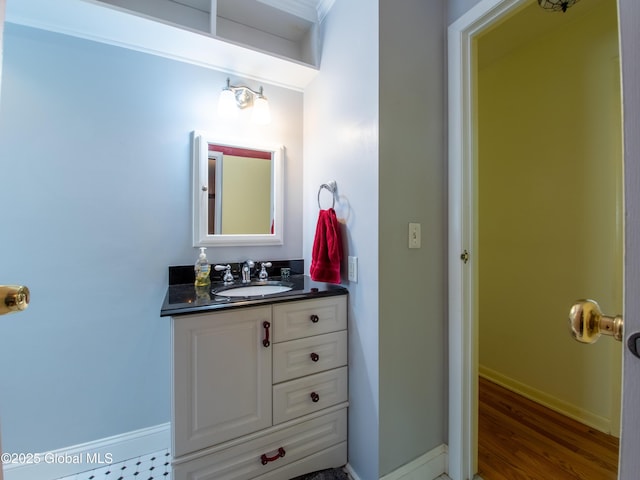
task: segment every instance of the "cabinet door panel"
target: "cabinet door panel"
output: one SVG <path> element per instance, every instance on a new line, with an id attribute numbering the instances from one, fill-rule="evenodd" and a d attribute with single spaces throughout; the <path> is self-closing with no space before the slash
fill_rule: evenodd
<path id="1" fill-rule="evenodd" d="M 173 418 L 174 438 L 173 453 L 177 456 L 253 432 L 271 425 L 271 347 L 263 347 L 265 332 L 263 323 L 271 320 L 271 307 L 260 307 L 227 312 L 173 318 L 174 329 L 173 346 L 174 361 L 173 382 Z"/>

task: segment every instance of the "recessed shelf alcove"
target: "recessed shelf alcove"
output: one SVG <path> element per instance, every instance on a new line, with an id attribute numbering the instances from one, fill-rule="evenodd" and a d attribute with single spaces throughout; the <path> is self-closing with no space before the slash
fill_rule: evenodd
<path id="1" fill-rule="evenodd" d="M 263 19 L 263 25 L 256 23 L 256 15 L 225 10 L 226 0 L 218 0 L 215 23 L 209 11 L 193 8 L 200 2 L 211 4 L 211 0 L 185 0 L 180 2 L 167 0 L 46 0 L 21 0 L 17 2 L 7 2 L 6 21 L 144 52 L 223 71 L 232 74 L 300 91 L 305 88 L 318 72 L 317 63 L 319 54 L 316 50 L 317 23 L 293 13 L 269 6 L 271 2 L 286 4 L 285 0 L 265 0 L 253 3 L 262 5 L 258 17 Z M 290 40 L 280 36 L 288 28 Z M 230 0 L 240 6 L 245 0 Z M 241 20 L 253 25 L 241 24 Z M 304 3 L 300 1 L 291 4 Z"/>

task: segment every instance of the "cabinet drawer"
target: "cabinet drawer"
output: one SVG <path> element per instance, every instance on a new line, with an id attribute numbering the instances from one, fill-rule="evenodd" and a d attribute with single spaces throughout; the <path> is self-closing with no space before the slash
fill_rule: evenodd
<path id="1" fill-rule="evenodd" d="M 173 480 L 248 480 L 275 470 L 347 440 L 347 410 L 345 408 L 334 412 L 247 441 L 183 463 L 173 464 Z M 263 455 L 272 460 L 263 465 Z M 278 456 L 278 449 L 283 449 L 285 456 Z"/>
<path id="2" fill-rule="evenodd" d="M 327 333 L 346 329 L 347 323 L 346 295 L 313 300 L 308 300 L 274 305 L 273 310 L 274 326 L 273 339 L 275 343 Z"/>
<path id="3" fill-rule="evenodd" d="M 342 367 L 279 384 L 273 386 L 273 421 L 274 425 L 348 400 L 348 384 L 347 367 Z"/>
<path id="4" fill-rule="evenodd" d="M 273 349 L 273 382 L 277 383 L 347 365 L 347 331 L 342 331 L 274 344 Z"/>
<path id="5" fill-rule="evenodd" d="M 304 459 L 292 463 L 278 469 L 257 477 L 256 480 L 277 480 L 290 479 L 317 471 L 344 466 L 347 462 L 347 443 L 343 442 L 304 458 Z"/>

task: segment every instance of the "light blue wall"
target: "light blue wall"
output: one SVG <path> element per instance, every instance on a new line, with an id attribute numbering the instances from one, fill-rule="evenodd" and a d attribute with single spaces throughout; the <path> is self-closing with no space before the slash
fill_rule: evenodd
<path id="1" fill-rule="evenodd" d="M 304 108 L 305 127 L 304 214 L 304 239 L 305 259 L 310 260 L 316 221 L 318 216 L 317 192 L 320 184 L 333 180 L 337 182 L 339 198 L 336 203 L 336 214 L 344 226 L 345 255 L 358 256 L 358 282 L 345 282 L 349 290 L 349 393 L 351 405 L 349 412 L 349 462 L 361 479 L 378 479 L 379 414 L 378 387 L 378 172 L 378 2 L 367 0 L 336 1 L 323 26 L 323 50 L 320 73 L 305 91 Z M 323 207 L 327 208 L 328 195 L 323 195 Z"/>
<path id="2" fill-rule="evenodd" d="M 251 248 L 252 255 L 267 259 L 302 258 L 302 93 L 264 85 L 272 106 L 273 124 L 253 131 L 242 121 L 221 123 L 215 116 L 215 104 L 227 74 L 97 43 L 9 24 L 5 28 L 4 63 L 0 111 L 0 204 L 2 208 L 0 232 L 0 282 L 28 284 L 32 292 L 32 304 L 23 314 L 6 316 L 0 324 L 0 364 L 3 368 L 0 395 L 3 450 L 11 452 L 34 452 L 60 448 L 163 423 L 170 421 L 170 353 L 169 320 L 158 315 L 166 289 L 168 265 L 191 264 L 197 256 L 191 242 L 190 167 L 190 131 L 198 129 L 282 142 L 287 147 L 285 247 Z M 241 260 L 249 254 L 242 248 L 209 249 L 210 261 Z"/>

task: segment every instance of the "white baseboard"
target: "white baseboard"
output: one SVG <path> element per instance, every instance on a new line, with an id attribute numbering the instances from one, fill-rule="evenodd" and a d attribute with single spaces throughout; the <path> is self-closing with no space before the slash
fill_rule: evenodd
<path id="1" fill-rule="evenodd" d="M 443 444 L 428 452 L 407 464 L 380 478 L 380 480 L 433 480 L 439 477 L 446 472 L 448 460 L 448 451 L 447 446 Z"/>
<path id="2" fill-rule="evenodd" d="M 612 430 L 611 419 L 598 415 L 567 402 L 515 380 L 487 367 L 479 365 L 479 375 L 484 378 L 493 382 L 555 411 L 607 434 L 611 434 Z"/>
<path id="3" fill-rule="evenodd" d="M 346 467 L 345 465 L 345 470 L 346 470 L 351 480 L 361 480 L 360 478 L 353 469 L 350 464 L 347 463 Z"/>
<path id="4" fill-rule="evenodd" d="M 32 454 L 22 459 L 31 463 L 16 463 L 4 465 L 4 480 L 50 480 L 106 466 L 111 463 L 116 463 L 170 448 L 170 423 L 159 425 L 56 450 L 49 452 Z"/>

